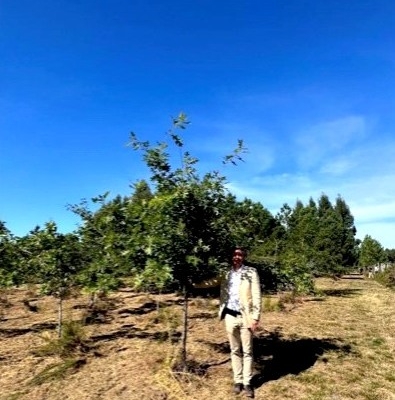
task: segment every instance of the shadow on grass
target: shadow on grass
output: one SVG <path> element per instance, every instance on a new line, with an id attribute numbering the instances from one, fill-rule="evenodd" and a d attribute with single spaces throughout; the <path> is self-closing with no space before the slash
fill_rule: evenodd
<path id="1" fill-rule="evenodd" d="M 357 295 L 361 292 L 361 289 L 355 289 L 345 288 L 343 289 L 324 289 L 323 288 L 322 293 L 327 296 L 340 297 L 351 297 Z"/>
<path id="2" fill-rule="evenodd" d="M 168 341 L 172 343 L 177 343 L 181 337 L 181 333 L 177 331 L 171 332 L 166 331 L 152 332 L 145 331 L 137 327 L 132 324 L 127 324 L 122 326 L 119 330 L 109 333 L 92 336 L 91 339 L 94 342 L 109 341 L 116 340 L 120 338 L 136 338 L 154 340 L 161 342 Z"/>
<path id="3" fill-rule="evenodd" d="M 52 330 L 56 328 L 57 324 L 53 322 L 46 322 L 42 323 L 39 323 L 35 324 L 28 328 L 0 328 L 0 336 L 6 337 L 9 338 L 27 334 L 34 332 L 40 332 L 46 330 Z"/>
<path id="4" fill-rule="evenodd" d="M 129 315 L 140 315 L 147 314 L 151 312 L 156 311 L 158 308 L 158 304 L 155 302 L 145 302 L 145 303 L 135 308 L 123 309 L 119 310 L 118 312 L 121 316 L 125 317 Z M 159 304 L 159 309 L 175 305 L 180 305 L 184 304 L 182 299 L 178 299 L 176 300 L 171 300 L 161 301 Z"/>
<path id="5" fill-rule="evenodd" d="M 217 318 L 217 313 L 215 312 L 209 313 L 211 312 L 199 312 L 201 313 L 196 313 L 189 316 L 189 319 L 210 319 Z"/>
<path id="6" fill-rule="evenodd" d="M 333 351 L 342 356 L 352 353 L 351 345 L 343 344 L 341 340 L 332 338 L 324 339 L 298 337 L 284 338 L 279 329 L 273 332 L 254 337 L 254 352 L 255 366 L 259 373 L 253 377 L 252 385 L 257 389 L 266 382 L 278 379 L 289 374 L 297 375 L 313 366 L 320 357 L 322 361 L 326 361 L 323 355 L 328 352 Z M 208 345 L 217 353 L 226 354 L 230 354 L 230 348 L 228 342 L 220 343 L 214 343 L 199 341 Z"/>

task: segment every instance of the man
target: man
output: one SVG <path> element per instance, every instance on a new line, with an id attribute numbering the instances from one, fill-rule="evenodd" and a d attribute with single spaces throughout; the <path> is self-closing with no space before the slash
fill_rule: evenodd
<path id="1" fill-rule="evenodd" d="M 245 254 L 244 250 L 240 248 L 235 248 L 232 259 L 232 268 L 227 274 L 221 285 L 220 306 L 219 315 L 221 320 L 225 319 L 225 325 L 230 344 L 231 354 L 231 359 L 234 381 L 234 394 L 240 394 L 244 388 L 247 397 L 254 398 L 254 390 L 251 384 L 253 361 L 253 332 L 257 329 L 259 322 L 261 307 L 261 294 L 259 278 L 258 274 L 255 268 L 249 267 L 244 265 Z"/>

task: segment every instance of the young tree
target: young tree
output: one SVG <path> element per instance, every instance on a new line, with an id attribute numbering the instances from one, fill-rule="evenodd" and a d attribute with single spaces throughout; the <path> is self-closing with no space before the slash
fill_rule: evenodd
<path id="1" fill-rule="evenodd" d="M 57 225 L 53 222 L 47 222 L 43 229 L 37 229 L 31 233 L 30 238 L 29 249 L 30 257 L 27 261 L 27 269 L 34 271 L 40 285 L 43 293 L 51 295 L 58 299 L 58 335 L 61 336 L 62 332 L 63 310 L 63 300 L 69 295 L 70 291 L 75 285 L 77 274 L 81 267 L 81 252 L 80 243 L 77 236 L 73 234 L 61 234 L 57 232 Z"/>
<path id="2" fill-rule="evenodd" d="M 189 123 L 185 114 L 181 114 L 173 120 L 172 128 L 167 132 L 171 142 L 181 153 L 180 167 L 173 167 L 170 160 L 167 142 L 161 142 L 152 147 L 148 141 L 139 141 L 134 133 L 131 134 L 130 143 L 134 150 L 142 150 L 143 158 L 151 173 L 151 180 L 155 186 L 155 195 L 148 203 L 148 211 L 146 215 L 145 224 L 148 228 L 144 249 L 147 256 L 147 268 L 152 265 L 159 266 L 162 270 L 171 272 L 173 282 L 183 294 L 184 298 L 181 361 L 182 368 L 187 370 L 187 353 L 186 349 L 188 328 L 188 294 L 194 280 L 200 280 L 209 274 L 223 261 L 223 239 L 229 237 L 224 221 L 219 218 L 221 210 L 221 204 L 226 195 L 225 178 L 217 172 L 211 172 L 200 177 L 196 168 L 198 160 L 185 151 L 183 140 L 178 134 L 178 130 L 184 130 Z M 225 157 L 225 162 L 235 163 L 241 159 L 241 155 L 245 150 L 241 139 L 236 149 L 231 155 Z"/>
<path id="3" fill-rule="evenodd" d="M 125 203 L 121 197 L 117 196 L 113 201 L 107 202 L 108 192 L 92 199 L 92 204 L 99 206 L 96 211 L 90 210 L 88 201 L 82 200 L 78 205 L 69 205 L 70 210 L 81 217 L 82 223 L 78 231 L 81 241 L 81 245 L 83 254 L 84 268 L 78 273 L 78 281 L 81 286 L 91 294 L 90 306 L 93 308 L 97 294 L 102 294 L 118 288 L 121 283 L 120 278 L 124 269 L 126 264 L 125 255 L 125 239 L 127 235 L 128 225 L 125 216 L 124 209 Z"/>

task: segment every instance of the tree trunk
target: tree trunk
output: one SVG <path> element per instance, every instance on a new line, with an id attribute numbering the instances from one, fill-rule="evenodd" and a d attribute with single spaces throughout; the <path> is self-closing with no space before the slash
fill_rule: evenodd
<path id="1" fill-rule="evenodd" d="M 58 301 L 58 337 L 60 338 L 62 334 L 62 328 L 63 310 L 63 300 L 62 296 L 59 296 Z"/>
<path id="2" fill-rule="evenodd" d="M 183 289 L 184 293 L 183 315 L 183 328 L 182 339 L 181 360 L 181 364 L 184 371 L 188 370 L 187 369 L 187 348 L 186 350 L 187 344 L 188 322 L 188 292 L 187 287 L 185 284 Z"/>
<path id="3" fill-rule="evenodd" d="M 88 305 L 88 309 L 93 309 L 93 308 L 95 304 L 96 296 L 96 292 L 91 292 L 93 293 L 90 293 Z"/>

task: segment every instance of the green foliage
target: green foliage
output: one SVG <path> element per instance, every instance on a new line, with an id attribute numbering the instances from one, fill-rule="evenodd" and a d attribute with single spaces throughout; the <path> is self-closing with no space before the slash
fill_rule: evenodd
<path id="1" fill-rule="evenodd" d="M 46 294 L 54 295 L 56 297 L 64 298 L 75 282 L 76 276 L 82 265 L 81 260 L 82 256 L 80 243 L 77 236 L 73 234 L 61 234 L 57 232 L 57 227 L 55 222 L 47 222 L 43 229 L 37 227 L 26 236 L 18 241 L 20 271 L 20 281 L 26 283 L 37 283 L 41 284 L 41 290 Z"/>
<path id="2" fill-rule="evenodd" d="M 387 262 L 395 264 L 395 249 L 385 249 L 385 253 Z"/>
<path id="3" fill-rule="evenodd" d="M 152 266 L 159 269 L 159 277 L 165 274 L 165 279 L 153 279 L 153 283 L 163 285 L 164 281 L 171 282 L 180 289 L 191 285 L 193 281 L 200 280 L 217 272 L 220 262 L 224 260 L 225 253 L 224 248 L 230 248 L 229 226 L 224 218 L 220 218 L 222 203 L 225 197 L 225 178 L 215 171 L 200 177 L 196 168 L 197 159 L 184 150 L 184 142 L 176 132 L 180 129 L 185 129 L 189 122 L 184 114 L 180 114 L 177 118 L 173 118 L 173 126 L 168 133 L 170 140 L 181 152 L 180 167 L 172 167 L 167 150 L 169 143 L 161 142 L 155 146 L 151 146 L 149 142 L 138 141 L 136 135 L 132 133 L 130 143 L 133 148 L 143 152 L 143 158 L 151 172 L 151 180 L 154 184 L 156 189 L 154 197 L 145 203 L 146 207 L 141 219 L 142 223 L 145 228 L 145 242 L 141 244 L 146 257 L 144 265 L 144 271 L 135 276 L 143 283 L 147 277 L 153 277 Z M 242 141 L 233 154 L 236 159 L 243 150 Z M 172 279 L 167 276 L 170 268 Z M 232 157 L 227 160 L 235 162 Z"/>
<path id="4" fill-rule="evenodd" d="M 13 285 L 18 281 L 17 258 L 17 250 L 16 243 L 15 239 L 11 233 L 6 227 L 4 222 L 0 221 L 0 287 L 9 287 Z"/>
<path id="5" fill-rule="evenodd" d="M 8 231 L 4 223 L 0 221 L 0 286 L 9 286 L 24 283 L 40 283 L 44 292 L 62 298 L 76 285 L 93 294 L 116 290 L 127 278 L 137 290 L 181 290 L 195 282 L 220 275 L 229 263 L 230 250 L 236 245 L 245 247 L 249 251 L 248 261 L 258 268 L 265 290 L 289 288 L 302 292 L 311 290 L 313 275 L 338 275 L 355 265 L 360 255 L 360 265 L 368 265 L 381 260 L 394 260 L 393 250 L 385 249 L 384 256 L 376 244 L 360 243 L 355 237 L 354 219 L 346 202 L 339 195 L 333 205 L 324 193 L 315 202 L 311 197 L 307 205 L 298 200 L 292 208 L 286 203 L 275 217 L 260 203 L 249 199 L 239 200 L 226 190 L 226 178 L 216 171 L 200 175 L 198 169 L 198 160 L 187 151 L 184 139 L 180 134 L 190 125 L 186 114 L 181 113 L 175 117 L 164 141 L 154 144 L 140 140 L 131 132 L 129 144 L 133 149 L 140 151 L 150 172 L 150 181 L 139 180 L 131 186 L 132 191 L 129 196 L 110 199 L 108 191 L 88 201 L 84 199 L 78 204 L 69 206 L 70 210 L 81 217 L 81 225 L 77 232 L 64 236 L 57 232 L 55 223 L 48 223 L 43 228 L 37 227 L 24 237 L 16 238 Z M 223 163 L 238 164 L 246 152 L 243 141 L 239 140 L 234 151 L 223 158 Z"/>
<path id="6" fill-rule="evenodd" d="M 290 251 L 285 251 L 280 258 L 279 279 L 283 287 L 293 290 L 295 293 L 302 294 L 311 293 L 314 289 L 313 275 L 312 272 L 313 268 L 312 265 L 307 262 L 303 254 L 297 254 Z"/>
<path id="7" fill-rule="evenodd" d="M 52 295 L 58 299 L 58 331 L 60 336 L 62 328 L 62 300 L 69 295 L 76 282 L 77 275 L 82 266 L 81 256 L 82 256 L 80 243 L 77 236 L 73 234 L 61 234 L 57 232 L 57 225 L 53 222 L 47 222 L 43 229 L 37 228 L 28 235 L 21 243 L 20 250 L 23 255 L 19 260 L 21 267 L 21 276 L 25 277 L 30 276 L 25 282 L 35 282 L 40 284 L 41 290 L 44 294 Z"/>
<path id="8" fill-rule="evenodd" d="M 360 266 L 365 267 L 371 266 L 377 263 L 385 262 L 386 256 L 384 250 L 380 243 L 369 235 L 366 235 L 363 240 L 360 247 L 359 264 Z"/>
<path id="9" fill-rule="evenodd" d="M 338 195 L 334 209 L 341 219 L 342 225 L 338 233 L 340 237 L 341 245 L 339 250 L 341 257 L 341 265 L 348 267 L 356 266 L 358 259 L 358 250 L 359 240 L 356 240 L 355 237 L 357 231 L 354 222 L 354 218 L 349 208 L 344 199 L 339 196 Z"/>
<path id="10" fill-rule="evenodd" d="M 149 202 L 153 197 L 153 195 L 150 188 L 148 184 L 145 180 L 141 180 L 132 185 L 132 186 L 134 190 L 130 200 L 132 203 L 139 204 L 143 204 Z"/>
<path id="11" fill-rule="evenodd" d="M 153 198 L 146 203 L 147 212 L 143 214 L 142 219 L 145 230 L 145 241 L 142 245 L 146 256 L 144 271 L 138 275 L 142 284 L 147 284 L 151 279 L 151 284 L 160 288 L 170 281 L 170 274 L 175 288 L 184 294 L 183 334 L 182 338 L 181 355 L 183 369 L 187 368 L 186 351 L 188 324 L 188 293 L 193 283 L 213 275 L 222 261 L 224 245 L 231 237 L 228 233 L 226 219 L 219 218 L 222 203 L 225 197 L 225 178 L 217 172 L 210 172 L 200 178 L 196 165 L 198 160 L 190 155 L 188 151 L 184 151 L 184 142 L 178 133 L 178 129 L 185 129 L 189 122 L 185 114 L 181 113 L 173 122 L 172 128 L 167 132 L 171 142 L 180 152 L 180 165 L 176 167 L 172 165 L 168 150 L 169 144 L 163 141 L 152 147 L 148 141 L 139 141 L 133 132 L 130 137 L 130 145 L 136 150 L 142 150 L 144 160 L 151 173 L 151 180 L 155 186 L 156 192 Z M 224 158 L 226 162 L 236 163 L 241 158 L 240 154 L 244 151 L 243 142 L 239 141 L 234 153 Z M 154 269 L 158 270 L 157 276 Z"/>
<path id="12" fill-rule="evenodd" d="M 306 206 L 299 200 L 293 209 L 287 204 L 284 205 L 277 217 L 285 232 L 279 231 L 281 253 L 278 259 L 281 265 L 283 273 L 290 282 L 302 291 L 309 290 L 311 283 L 311 275 L 339 275 L 355 265 L 357 257 L 357 248 L 358 242 L 355 238 L 356 231 L 353 218 L 347 205 L 341 197 L 337 197 L 335 207 L 326 195 L 322 194 L 318 201 L 318 205 L 311 198 Z"/>
<path id="13" fill-rule="evenodd" d="M 94 211 L 90 210 L 88 202 L 83 199 L 79 205 L 69 206 L 69 209 L 81 217 L 82 224 L 78 232 L 81 239 L 81 246 L 83 250 L 83 261 L 84 267 L 80 272 L 78 276 L 78 283 L 87 291 L 91 293 L 106 292 L 114 290 L 120 286 L 121 282 L 122 270 L 125 266 L 126 262 L 125 258 L 126 252 L 124 244 L 122 240 L 127 233 L 127 222 L 124 211 L 125 200 L 118 196 L 112 202 L 107 202 L 108 191 L 107 193 L 92 199 L 92 204 L 99 206 L 98 210 Z"/>
<path id="14" fill-rule="evenodd" d="M 265 254 L 272 254 L 275 250 L 275 245 L 272 241 L 273 234 L 279 226 L 278 222 L 262 204 L 254 202 L 246 198 L 242 201 L 237 201 L 234 195 L 229 194 L 221 202 L 220 216 L 226 225 L 227 229 L 228 240 L 235 245 L 241 246 L 250 251 L 254 249 L 265 248 Z"/>
<path id="15" fill-rule="evenodd" d="M 132 283 L 134 290 L 149 291 L 157 290 L 162 291 L 171 286 L 173 279 L 171 267 L 168 265 L 159 263 L 154 259 L 147 258 L 147 263 L 145 267 L 140 273 L 137 273 L 133 276 Z"/>

